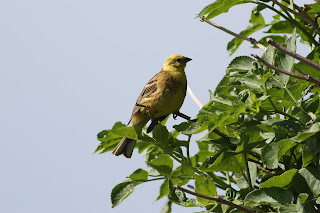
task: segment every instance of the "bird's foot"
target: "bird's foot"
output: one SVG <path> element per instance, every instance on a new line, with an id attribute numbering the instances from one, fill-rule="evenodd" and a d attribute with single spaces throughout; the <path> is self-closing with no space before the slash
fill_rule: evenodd
<path id="1" fill-rule="evenodd" d="M 150 106 L 149 105 L 145 105 L 146 107 L 145 106 L 147 114 L 150 116 L 151 116 L 150 111 Z"/>
<path id="2" fill-rule="evenodd" d="M 176 118 L 179 116 L 175 113 L 171 114 L 173 115 L 173 119 L 176 120 Z"/>
<path id="3" fill-rule="evenodd" d="M 146 108 L 146 111 L 149 116 L 151 116 L 150 111 L 150 106 L 148 105 L 144 105 L 136 103 L 136 106 L 138 106 Z"/>

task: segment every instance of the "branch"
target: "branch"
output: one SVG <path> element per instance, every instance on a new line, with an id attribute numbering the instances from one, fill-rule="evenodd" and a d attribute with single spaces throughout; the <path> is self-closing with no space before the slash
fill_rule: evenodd
<path id="1" fill-rule="evenodd" d="M 200 109 L 204 106 L 203 105 L 195 95 L 191 89 L 189 85 L 187 85 L 187 90 L 189 94 L 194 101 Z"/>
<path id="2" fill-rule="evenodd" d="M 300 55 L 292 51 L 277 43 L 270 38 L 267 38 L 267 42 L 271 45 L 283 52 L 293 57 L 315 69 L 319 71 L 320 71 L 320 65 L 315 62 Z"/>
<path id="3" fill-rule="evenodd" d="M 255 54 L 251 54 L 251 56 L 255 58 L 267 66 L 274 70 L 290 76 L 300 79 L 308 81 L 313 83 L 320 84 L 320 80 L 318 79 L 316 79 L 308 75 L 299 75 L 295 73 L 284 70 L 273 65 L 262 59 L 258 56 Z"/>
<path id="4" fill-rule="evenodd" d="M 201 19 L 202 22 L 205 22 L 229 34 L 234 36 L 235 37 L 245 40 L 256 46 L 264 51 L 266 51 L 267 48 L 261 44 L 253 38 L 249 38 L 238 34 L 231 31 L 213 22 L 209 20 L 205 20 L 205 16 L 202 16 Z"/>
<path id="5" fill-rule="evenodd" d="M 244 206 L 238 205 L 224 199 L 219 196 L 210 197 L 205 195 L 200 194 L 192 191 L 188 190 L 176 185 L 173 185 L 174 188 L 179 190 L 196 196 L 199 197 L 206 199 L 215 201 L 220 203 L 225 204 L 232 207 L 240 210 L 241 211 L 249 213 L 256 213 L 256 211 L 255 210 Z"/>
<path id="6" fill-rule="evenodd" d="M 180 112 L 177 112 L 173 114 L 174 118 L 177 116 L 178 116 L 185 119 L 189 121 L 191 121 L 191 118 L 191 117 L 188 116 Z M 196 121 L 197 120 L 192 120 L 192 121 Z"/>
<path id="7" fill-rule="evenodd" d="M 320 28 L 318 24 L 315 22 L 309 17 L 307 17 L 301 14 L 282 4 L 276 0 L 270 0 L 284 10 L 287 11 L 288 11 L 300 18 L 308 23 L 312 26 L 313 26 L 316 31 L 320 32 Z"/>

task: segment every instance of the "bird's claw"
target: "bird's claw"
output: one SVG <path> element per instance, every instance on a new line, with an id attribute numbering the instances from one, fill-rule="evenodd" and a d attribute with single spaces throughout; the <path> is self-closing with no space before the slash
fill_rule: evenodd
<path id="1" fill-rule="evenodd" d="M 178 116 L 176 113 L 173 113 L 173 118 L 175 121 Z"/>
<path id="2" fill-rule="evenodd" d="M 152 108 L 148 105 L 145 105 L 137 103 L 135 105 L 137 106 L 146 108 L 146 111 L 149 116 L 151 116 L 150 112 L 150 108 Z"/>
<path id="3" fill-rule="evenodd" d="M 151 116 L 150 111 L 150 106 L 146 105 L 145 104 L 146 111 L 149 116 Z"/>

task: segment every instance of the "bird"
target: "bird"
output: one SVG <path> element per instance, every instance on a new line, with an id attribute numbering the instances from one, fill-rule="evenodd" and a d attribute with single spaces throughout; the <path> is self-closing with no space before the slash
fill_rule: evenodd
<path id="1" fill-rule="evenodd" d="M 173 54 L 166 59 L 160 72 L 150 79 L 143 89 L 136 101 L 136 103 L 133 108 L 132 114 L 127 125 L 137 126 L 143 128 L 150 119 L 151 123 L 147 129 L 147 133 L 151 132 L 153 128 L 170 114 L 178 113 L 184 101 L 187 88 L 187 80 L 185 72 L 186 63 L 193 59 L 177 54 Z M 112 153 L 116 156 L 123 154 L 126 158 L 131 158 L 133 150 L 136 144 L 136 140 L 124 137 L 122 139 L 115 148 Z"/>

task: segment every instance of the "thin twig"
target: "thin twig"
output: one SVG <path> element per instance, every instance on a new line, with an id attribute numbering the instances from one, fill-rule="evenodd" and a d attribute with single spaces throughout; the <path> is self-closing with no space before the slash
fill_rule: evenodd
<path id="1" fill-rule="evenodd" d="M 205 18 L 203 15 L 201 18 L 201 21 L 203 21 L 227 33 L 236 37 L 247 41 L 256 46 L 264 51 L 266 51 L 267 48 L 261 44 L 253 38 L 249 38 L 238 34 L 231 31 L 213 22 L 209 20 L 205 20 Z"/>
<path id="2" fill-rule="evenodd" d="M 191 89 L 189 85 L 187 85 L 187 90 L 189 94 L 194 101 L 200 109 L 204 106 L 203 105 L 195 95 Z"/>
<path id="3" fill-rule="evenodd" d="M 267 42 L 271 45 L 283 52 L 289 55 L 310 66 L 319 71 L 320 71 L 320 65 L 315 62 L 300 55 L 292 51 L 277 43 L 270 38 L 267 38 Z"/>
<path id="4" fill-rule="evenodd" d="M 238 205 L 224 199 L 219 196 L 216 196 L 212 197 L 200 194 L 189 190 L 176 185 L 173 186 L 173 187 L 179 190 L 196 196 L 199 197 L 206 199 L 215 201 L 220 203 L 225 204 L 232 207 L 240 210 L 241 211 L 249 213 L 255 213 L 257 212 L 253 209 L 249 208 L 245 206 Z"/>
<path id="5" fill-rule="evenodd" d="M 267 66 L 275 70 L 276 71 L 280 72 L 287 75 L 300 79 L 308 81 L 313 83 L 320 84 L 320 80 L 318 79 L 316 79 L 308 75 L 299 75 L 295 73 L 284 70 L 273 65 L 262 59 L 258 56 L 256 54 L 252 54 L 250 55 L 260 61 Z"/>
<path id="6" fill-rule="evenodd" d="M 320 28 L 318 24 L 315 22 L 309 17 L 307 17 L 301 14 L 282 4 L 276 0 L 270 0 L 274 3 L 283 9 L 283 10 L 288 11 L 300 18 L 308 23 L 312 26 L 313 26 L 316 31 L 320 32 Z"/>
<path id="7" fill-rule="evenodd" d="M 299 72 L 303 75 L 309 75 L 306 73 L 296 66 L 294 66 L 294 69 Z"/>
<path id="8" fill-rule="evenodd" d="M 272 174 L 272 175 L 276 173 L 273 171 L 271 171 L 263 167 L 262 168 L 262 163 L 260 163 L 260 162 L 249 158 L 248 161 L 252 162 L 256 164 L 257 168 L 263 172 L 270 174 Z"/>
<path id="9" fill-rule="evenodd" d="M 215 129 L 212 131 L 221 137 L 224 138 L 228 137 L 228 136 L 219 130 L 217 129 Z"/>
<path id="10" fill-rule="evenodd" d="M 188 116 L 180 112 L 176 112 L 175 114 L 174 112 L 174 116 L 178 116 L 185 119 L 189 121 L 191 120 L 191 117 Z"/>

